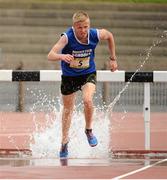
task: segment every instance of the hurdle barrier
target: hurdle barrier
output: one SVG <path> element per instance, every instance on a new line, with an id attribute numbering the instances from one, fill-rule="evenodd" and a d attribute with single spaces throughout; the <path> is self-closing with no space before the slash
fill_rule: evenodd
<path id="1" fill-rule="evenodd" d="M 97 73 L 97 81 L 100 82 L 137 82 L 144 83 L 144 101 L 143 110 L 144 116 L 145 136 L 145 150 L 150 150 L 150 83 L 159 82 L 167 82 L 167 71 L 162 71 L 142 72 L 130 72 L 120 71 L 112 72 L 108 70 L 98 70 Z M 44 81 L 42 82 L 51 81 L 60 81 L 61 79 L 61 71 L 59 70 L 0 70 L 0 82 L 4 82 L 27 81 Z"/>

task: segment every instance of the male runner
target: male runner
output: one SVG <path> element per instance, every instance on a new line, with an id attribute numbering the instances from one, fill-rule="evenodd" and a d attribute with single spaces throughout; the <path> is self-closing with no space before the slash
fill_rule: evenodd
<path id="1" fill-rule="evenodd" d="M 111 70 L 114 71 L 117 69 L 117 64 L 115 50 L 115 46 L 114 39 L 112 33 L 105 29 L 98 29 L 90 28 L 90 19 L 87 13 L 83 11 L 77 11 L 73 16 L 73 23 L 72 27 L 68 28 L 66 32 L 62 34 L 62 35 L 58 41 L 51 50 L 48 55 L 48 59 L 52 61 L 61 61 L 62 76 L 61 85 L 61 90 L 63 103 L 62 124 L 62 142 L 60 152 L 60 158 L 64 158 L 68 157 L 68 153 L 69 131 L 71 123 L 72 115 L 74 108 L 76 93 L 78 90 L 82 90 L 82 95 L 84 107 L 85 123 L 85 132 L 89 145 L 93 147 L 98 144 L 97 138 L 95 136 L 92 131 L 93 121 L 93 113 L 94 109 L 93 104 L 93 96 L 95 92 L 96 82 L 96 70 L 94 58 L 95 56 L 95 50 L 96 46 L 100 40 L 106 40 L 108 43 L 110 66 Z"/>

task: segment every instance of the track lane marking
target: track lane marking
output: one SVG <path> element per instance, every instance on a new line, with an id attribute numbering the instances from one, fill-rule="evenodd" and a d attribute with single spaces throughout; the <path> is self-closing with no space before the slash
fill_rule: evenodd
<path id="1" fill-rule="evenodd" d="M 110 180 L 116 180 L 127 177 L 128 176 L 132 175 L 139 172 L 143 171 L 149 168 L 153 167 L 166 161 L 167 161 L 167 157 L 166 159 L 161 160 L 151 165 L 148 165 L 136 170 L 130 172 L 116 177 L 115 177 Z"/>

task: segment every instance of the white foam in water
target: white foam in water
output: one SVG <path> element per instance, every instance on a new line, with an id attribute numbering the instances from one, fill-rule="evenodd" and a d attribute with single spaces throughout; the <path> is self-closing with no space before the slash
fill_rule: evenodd
<path id="1" fill-rule="evenodd" d="M 94 124 L 93 128 L 99 142 L 99 144 L 95 147 L 91 148 L 88 144 L 84 130 L 85 125 L 84 116 L 82 112 L 75 112 L 72 125 L 73 128 L 72 128 L 70 133 L 72 138 L 71 139 L 71 144 L 69 149 L 71 153 L 71 157 L 78 158 L 101 158 L 108 157 L 109 145 L 110 138 L 109 133 L 110 124 L 109 120 L 106 116 L 104 112 L 99 112 L 97 109 L 94 115 Z"/>
<path id="2" fill-rule="evenodd" d="M 69 156 L 69 158 L 103 158 L 108 157 L 109 145 L 110 138 L 109 133 L 110 123 L 104 112 L 100 112 L 97 110 L 95 110 L 94 117 L 94 132 L 96 135 L 98 139 L 99 144 L 95 147 L 91 148 L 88 144 L 85 133 L 84 134 L 85 124 L 84 116 L 83 112 L 79 111 L 75 111 L 73 114 L 72 122 L 70 130 Z M 57 158 L 59 153 L 61 142 L 61 113 L 59 112 L 55 112 L 57 119 L 55 119 L 52 125 L 51 125 L 42 132 L 34 132 L 33 137 L 33 139 L 35 143 L 30 143 L 30 148 L 32 152 L 32 156 L 35 157 L 53 157 Z M 35 112 L 34 115 L 34 123 L 36 123 L 35 118 Z M 37 124 L 36 127 L 38 126 Z"/>

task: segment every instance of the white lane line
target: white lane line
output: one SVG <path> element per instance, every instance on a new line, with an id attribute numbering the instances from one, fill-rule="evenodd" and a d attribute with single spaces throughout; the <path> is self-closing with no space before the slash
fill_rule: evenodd
<path id="1" fill-rule="evenodd" d="M 116 177 L 115 177 L 110 180 L 117 180 L 123 178 L 124 178 L 133 174 L 143 171 L 147 169 L 155 166 L 166 161 L 167 161 L 167 159 L 162 159 L 164 160 L 161 160 L 153 164 L 146 166 L 145 166 L 141 168 L 130 172 Z"/>

